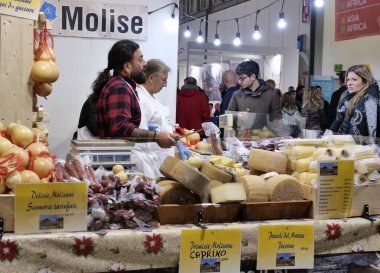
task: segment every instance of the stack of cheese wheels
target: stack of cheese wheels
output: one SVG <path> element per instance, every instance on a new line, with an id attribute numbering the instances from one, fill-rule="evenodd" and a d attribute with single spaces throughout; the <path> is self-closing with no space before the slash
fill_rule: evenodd
<path id="1" fill-rule="evenodd" d="M 285 173 L 287 168 L 287 156 L 284 154 L 279 152 L 275 152 L 258 149 L 252 149 L 249 154 L 248 165 L 250 169 L 265 172 L 269 172 L 274 171 L 281 174 Z"/>
<path id="2" fill-rule="evenodd" d="M 161 180 L 157 185 L 161 187 L 159 194 L 161 202 L 161 204 L 179 204 L 183 205 L 190 204 L 195 204 L 200 202 L 199 197 L 193 193 L 181 184 L 178 182 L 170 180 Z"/>
<path id="3" fill-rule="evenodd" d="M 164 161 L 160 167 L 160 172 L 168 178 L 179 182 L 185 187 L 200 196 L 202 202 L 209 202 L 209 189 L 210 179 L 201 173 L 195 168 L 178 159 L 174 157 L 168 156 Z"/>

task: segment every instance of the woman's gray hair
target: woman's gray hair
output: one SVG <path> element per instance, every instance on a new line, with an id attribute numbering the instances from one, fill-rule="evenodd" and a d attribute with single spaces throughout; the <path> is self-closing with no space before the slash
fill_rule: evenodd
<path id="1" fill-rule="evenodd" d="M 171 70 L 169 66 L 168 66 L 162 61 L 158 59 L 150 59 L 152 60 L 148 60 L 146 65 L 145 68 L 144 72 L 147 78 L 152 75 L 160 73 L 165 72 L 169 73 Z"/>

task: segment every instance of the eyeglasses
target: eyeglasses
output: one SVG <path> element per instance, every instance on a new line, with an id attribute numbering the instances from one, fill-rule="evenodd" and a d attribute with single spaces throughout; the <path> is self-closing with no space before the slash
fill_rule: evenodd
<path id="1" fill-rule="evenodd" d="M 239 76 L 239 81 L 243 82 L 245 79 L 249 77 L 250 76 L 245 75 L 247 76 Z"/>

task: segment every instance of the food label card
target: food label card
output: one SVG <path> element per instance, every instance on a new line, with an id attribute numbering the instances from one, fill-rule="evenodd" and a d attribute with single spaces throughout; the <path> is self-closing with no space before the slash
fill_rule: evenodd
<path id="1" fill-rule="evenodd" d="M 39 233 L 54 232 L 79 231 L 87 231 L 87 183 L 40 183 L 38 184 L 16 184 L 15 205 L 15 234 Z"/>
<path id="2" fill-rule="evenodd" d="M 221 230 L 204 229 L 200 230 L 182 230 L 180 256 L 179 273 L 198 273 L 209 272 L 232 273 L 240 273 L 241 247 L 241 230 Z"/>

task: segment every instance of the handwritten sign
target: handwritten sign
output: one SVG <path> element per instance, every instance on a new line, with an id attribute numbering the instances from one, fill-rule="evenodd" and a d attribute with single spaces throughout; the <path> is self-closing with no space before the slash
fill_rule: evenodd
<path id="1" fill-rule="evenodd" d="M 87 183 L 41 183 L 39 184 L 17 184 L 15 198 L 15 233 L 18 234 L 71 231 L 83 231 L 87 229 Z"/>
<path id="2" fill-rule="evenodd" d="M 338 218 L 351 216 L 351 212 L 354 180 L 354 160 L 342 160 L 340 161 L 322 161 L 318 162 L 318 177 L 317 200 L 317 214 L 314 218 L 321 219 Z"/>
<path id="3" fill-rule="evenodd" d="M 314 267 L 314 225 L 260 225 L 259 228 L 258 249 L 257 256 L 257 269 L 261 270 L 268 269 L 309 269 Z"/>
<path id="4" fill-rule="evenodd" d="M 379 17 L 380 11 L 380 2 L 377 0 L 335 0 L 335 8 L 336 12 L 335 21 L 335 40 L 338 41 L 356 38 L 359 37 L 380 34 L 380 21 Z"/>
<path id="5" fill-rule="evenodd" d="M 39 9 L 41 1 L 42 0 L 0 0 L 0 14 L 4 14 L 22 18 L 36 20 L 38 19 Z"/>
<path id="6" fill-rule="evenodd" d="M 215 230 L 208 229 L 204 230 L 182 230 L 180 257 L 179 269 L 179 273 L 192 273 L 209 272 L 232 273 L 240 273 L 241 245 L 241 230 Z"/>

